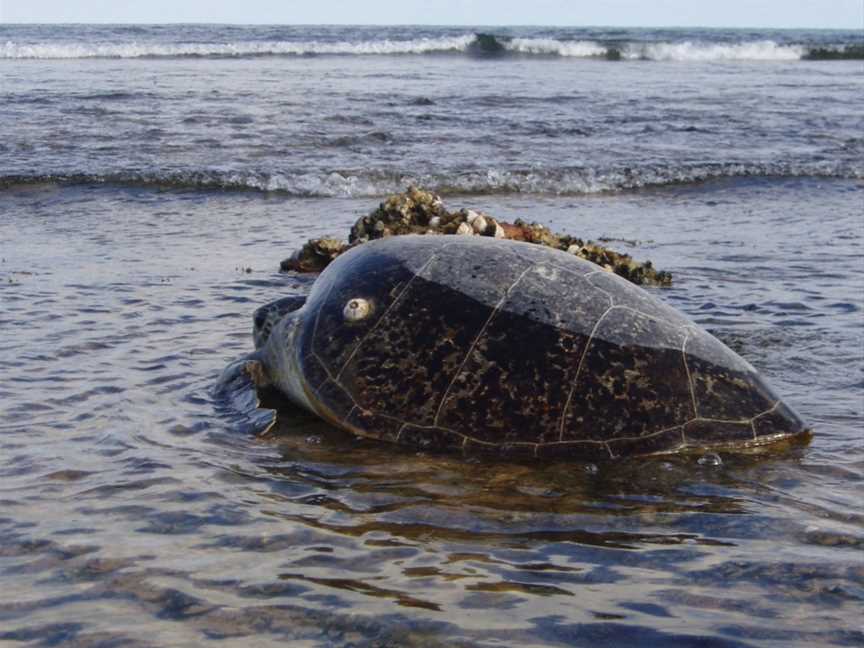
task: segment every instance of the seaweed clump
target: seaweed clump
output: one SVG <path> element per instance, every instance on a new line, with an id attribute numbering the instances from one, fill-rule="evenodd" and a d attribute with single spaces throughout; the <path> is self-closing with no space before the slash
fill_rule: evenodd
<path id="1" fill-rule="evenodd" d="M 528 222 L 518 219 L 511 225 L 505 225 L 506 238 L 544 245 L 564 251 L 594 263 L 604 269 L 620 276 L 637 285 L 670 286 L 673 278 L 669 272 L 656 270 L 650 261 L 640 262 L 633 259 L 630 255 L 618 252 L 597 243 L 568 235 L 555 234 L 548 228 L 535 222 Z"/>
<path id="2" fill-rule="evenodd" d="M 380 238 L 409 234 L 430 235 L 468 235 L 512 239 L 559 249 L 587 260 L 638 285 L 667 286 L 671 284 L 671 274 L 654 268 L 650 261 L 638 262 L 629 255 L 615 251 L 597 243 L 568 235 L 556 234 L 543 225 L 518 219 L 511 223 L 501 221 L 485 213 L 470 209 L 447 211 L 440 197 L 434 193 L 410 186 L 405 192 L 389 196 L 371 213 L 358 219 L 351 229 L 347 242 L 332 238 L 312 239 L 279 265 L 282 271 L 320 272 L 340 254 L 357 245 Z"/>
<path id="3" fill-rule="evenodd" d="M 348 243 L 337 239 L 329 238 L 311 239 L 290 257 L 280 262 L 280 271 L 292 271 L 304 273 L 313 273 L 322 271 L 326 266 L 340 254 L 351 247 Z"/>

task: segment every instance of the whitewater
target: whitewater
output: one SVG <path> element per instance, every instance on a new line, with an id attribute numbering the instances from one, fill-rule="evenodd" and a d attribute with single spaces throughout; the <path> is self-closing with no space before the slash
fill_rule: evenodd
<path id="1" fill-rule="evenodd" d="M 460 54 L 472 53 L 477 40 L 473 35 L 435 39 L 363 41 L 359 42 L 277 41 L 253 42 L 154 44 L 135 42 L 123 44 L 90 45 L 73 43 L 27 44 L 8 41 L 0 47 L 0 58 L 13 59 L 143 58 L 152 57 L 228 57 L 339 55 L 361 56 L 382 55 Z M 782 45 L 770 40 L 722 45 L 698 42 L 625 43 L 617 47 L 590 41 L 564 41 L 540 38 L 517 38 L 500 43 L 504 52 L 515 55 L 532 55 L 589 58 L 617 58 L 654 61 L 795 60 L 806 58 L 811 51 L 804 45 Z M 841 58 L 848 50 L 850 58 L 861 58 L 860 51 L 854 57 L 848 45 L 836 45 L 833 50 Z"/>
<path id="2" fill-rule="evenodd" d="M 467 30 L 411 28 L 402 31 L 427 31 L 418 37 L 411 38 L 402 33 L 364 28 L 347 28 L 337 32 L 320 27 L 293 31 L 284 28 L 275 39 L 273 28 L 258 28 L 258 33 L 243 33 L 227 26 L 215 26 L 205 41 L 195 26 L 182 26 L 169 33 L 158 26 L 140 26 L 125 33 L 122 25 L 112 28 L 104 43 L 88 38 L 74 38 L 76 27 L 53 32 L 22 26 L 9 33 L 17 37 L 0 40 L 0 59 L 75 59 L 98 58 L 320 56 L 379 56 L 440 54 L 486 56 L 535 56 L 657 61 L 776 61 L 812 58 L 864 58 L 860 35 L 850 32 L 802 31 L 776 32 L 771 35 L 742 33 L 735 30 L 656 30 L 645 38 L 646 32 L 637 30 L 610 32 L 602 29 L 562 30 L 543 29 L 481 28 Z M 308 40 L 310 30 L 322 37 Z"/>

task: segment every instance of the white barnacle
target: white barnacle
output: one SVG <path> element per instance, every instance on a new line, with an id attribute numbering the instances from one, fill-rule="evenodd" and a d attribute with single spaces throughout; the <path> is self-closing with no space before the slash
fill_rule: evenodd
<path id="1" fill-rule="evenodd" d="M 478 215 L 471 223 L 473 230 L 478 234 L 482 234 L 486 229 L 488 225 L 486 219 L 482 215 Z"/>
<path id="2" fill-rule="evenodd" d="M 534 269 L 535 273 L 548 280 L 553 282 L 558 281 L 560 274 L 558 270 L 555 267 L 542 264 L 538 264 Z"/>
<path id="3" fill-rule="evenodd" d="M 361 298 L 351 298 L 346 304 L 343 310 L 343 316 L 346 321 L 351 322 L 356 322 L 365 319 L 372 311 L 372 305 L 368 300 Z"/>
<path id="4" fill-rule="evenodd" d="M 456 235 L 473 235 L 474 231 L 472 227 L 466 223 L 462 222 L 464 223 L 460 223 L 456 231 Z"/>

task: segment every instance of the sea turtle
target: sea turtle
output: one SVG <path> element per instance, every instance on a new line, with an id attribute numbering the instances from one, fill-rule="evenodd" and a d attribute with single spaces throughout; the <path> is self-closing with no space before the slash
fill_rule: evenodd
<path id="1" fill-rule="evenodd" d="M 592 459 L 675 452 L 687 449 L 743 449 L 810 434 L 798 416 L 776 396 L 750 364 L 690 320 L 640 288 L 599 267 L 566 252 L 515 241 L 474 237 L 428 235 L 391 237 L 363 244 L 337 258 L 317 279 L 307 299 L 292 296 L 261 308 L 254 314 L 255 353 L 241 366 L 257 386 L 273 385 L 296 403 L 336 426 L 361 436 L 396 442 L 430 450 L 449 449 L 520 457 Z"/>

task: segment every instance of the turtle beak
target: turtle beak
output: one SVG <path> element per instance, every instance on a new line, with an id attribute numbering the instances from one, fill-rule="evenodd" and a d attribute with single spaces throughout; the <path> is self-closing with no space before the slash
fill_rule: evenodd
<path id="1" fill-rule="evenodd" d="M 300 296 L 289 296 L 262 306 L 255 311 L 253 317 L 253 337 L 255 349 L 261 349 L 266 343 L 275 326 L 288 314 L 298 310 L 306 303 L 306 297 Z"/>
<path id="2" fill-rule="evenodd" d="M 261 350 L 261 356 L 271 383 L 278 387 L 293 403 L 311 412 L 316 413 L 307 395 L 296 341 L 302 329 L 307 313 L 305 309 L 299 308 L 287 313 L 283 312 L 276 324 L 272 326 L 267 339 L 264 340 Z"/>

